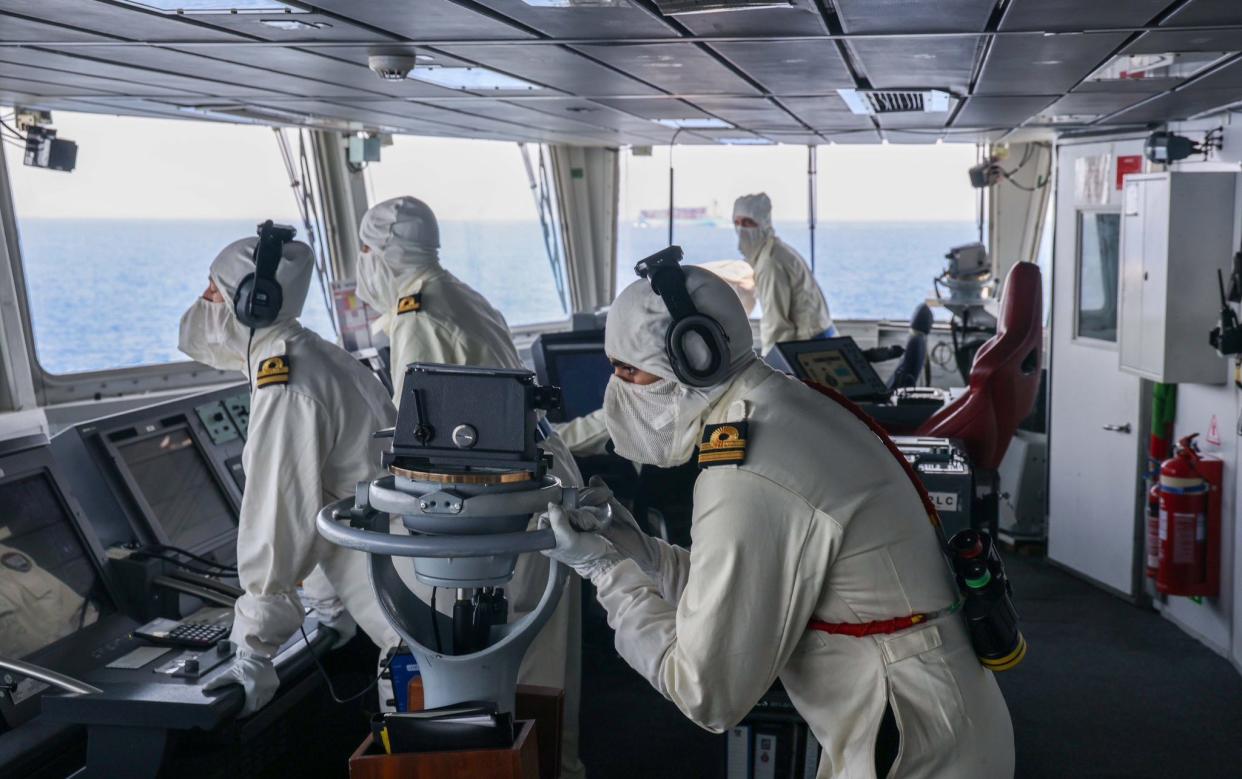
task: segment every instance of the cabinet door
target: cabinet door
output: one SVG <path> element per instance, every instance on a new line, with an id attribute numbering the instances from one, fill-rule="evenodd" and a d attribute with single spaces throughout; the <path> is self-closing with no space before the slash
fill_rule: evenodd
<path id="1" fill-rule="evenodd" d="M 1143 199 L 1146 182 L 1129 180 L 1125 184 L 1121 221 L 1121 265 L 1120 358 L 1120 364 L 1137 370 L 1143 363 L 1143 343 L 1141 325 L 1143 309 L 1144 237 L 1144 216 Z"/>
<path id="2" fill-rule="evenodd" d="M 1142 211 L 1142 287 L 1140 324 L 1142 356 L 1139 366 L 1143 371 L 1155 376 L 1163 375 L 1165 359 L 1166 307 L 1169 257 L 1169 178 L 1162 178 L 1143 181 Z"/>

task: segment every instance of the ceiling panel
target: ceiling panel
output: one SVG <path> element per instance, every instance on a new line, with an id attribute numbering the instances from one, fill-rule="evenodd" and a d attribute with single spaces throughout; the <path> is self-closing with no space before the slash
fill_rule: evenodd
<path id="1" fill-rule="evenodd" d="M 929 112 L 884 114 L 876 117 L 882 129 L 943 129 L 949 116 L 945 113 Z"/>
<path id="2" fill-rule="evenodd" d="M 881 140 L 878 132 L 873 129 L 859 129 L 855 130 L 846 130 L 823 132 L 819 133 L 833 143 L 850 145 L 861 144 L 878 144 Z"/>
<path id="3" fill-rule="evenodd" d="M 758 94 L 753 86 L 692 43 L 625 46 L 599 46 L 591 45 L 574 47 L 597 59 L 671 93 L 680 94 L 709 94 L 713 93 Z"/>
<path id="4" fill-rule="evenodd" d="M 1093 115 L 1100 116 L 1109 114 L 1135 104 L 1146 98 L 1148 94 L 1132 92 L 1074 92 L 1061 98 L 1047 109 L 1046 113 L 1057 115 Z"/>
<path id="5" fill-rule="evenodd" d="M 106 40 L 105 37 L 50 24 L 4 15 L 0 19 L 0 41 L 12 43 L 58 41 L 97 41 Z"/>
<path id="6" fill-rule="evenodd" d="M 953 122 L 955 126 L 968 127 L 1008 127 L 1017 126 L 1055 100 L 1057 95 L 1048 96 L 976 96 L 968 98 Z"/>
<path id="7" fill-rule="evenodd" d="M 118 80 L 111 78 L 70 73 L 24 64 L 16 64 L 0 61 L 0 80 L 23 79 L 58 84 L 76 85 L 88 89 L 94 89 L 111 94 L 136 95 L 167 95 L 169 91 L 167 87 Z M 5 55 L 0 50 L 0 58 Z"/>
<path id="8" fill-rule="evenodd" d="M 1040 30 L 1071 31 L 1095 28 L 1138 26 L 1145 25 L 1170 4 L 1173 0 L 1012 0 L 1000 24 L 1001 30 Z"/>
<path id="9" fill-rule="evenodd" d="M 367 67 L 366 48 L 333 48 L 311 51 L 290 48 L 272 47 L 257 48 L 249 47 L 218 46 L 208 49 L 174 49 L 194 58 L 191 63 L 205 57 L 246 67 L 259 67 L 286 74 L 326 82 L 340 87 L 334 92 L 317 92 L 317 94 L 346 94 L 355 90 L 402 97 L 441 97 L 460 94 L 459 90 L 450 89 L 416 79 L 407 79 L 394 82 L 381 79 Z M 442 58 L 438 64 L 453 65 L 460 63 L 452 58 Z"/>
<path id="10" fill-rule="evenodd" d="M 494 39 L 499 38 L 528 38 L 534 35 L 483 13 L 479 13 L 447 0 L 418 0 L 416 9 L 409 0 L 297 0 L 303 5 L 331 12 L 387 31 L 411 40 Z"/>
<path id="11" fill-rule="evenodd" d="M 1185 118 L 1236 102 L 1242 97 L 1237 89 L 1227 88 L 1204 90 L 1184 90 L 1163 95 L 1150 101 L 1126 110 L 1109 119 L 1109 124 L 1124 123 L 1160 122 Z"/>
<path id="12" fill-rule="evenodd" d="M 748 42 L 713 44 L 714 49 L 770 92 L 777 94 L 806 94 L 822 92 L 841 87 L 853 87 L 854 82 L 840 55 L 839 49 L 833 40 L 819 41 L 788 41 L 776 45 L 760 42 Z"/>
<path id="13" fill-rule="evenodd" d="M 508 102 L 520 105 L 530 110 L 572 117 L 587 124 L 616 129 L 630 136 L 648 138 L 654 141 L 666 142 L 676 130 L 599 103 L 577 98 L 562 98 L 531 100 L 512 100 Z"/>
<path id="14" fill-rule="evenodd" d="M 1201 77 L 1197 77 L 1194 81 L 1185 87 L 1185 91 L 1191 91 L 1226 88 L 1239 90 L 1239 98 L 1242 98 L 1242 63 L 1236 55 L 1232 61 L 1221 65 L 1215 70 Z"/>
<path id="15" fill-rule="evenodd" d="M 934 144 L 945 136 L 943 132 L 932 130 L 923 131 L 909 130 L 899 130 L 885 129 L 883 133 L 885 140 L 891 143 L 912 144 Z"/>
<path id="16" fill-rule="evenodd" d="M 812 0 L 794 0 L 794 4 L 789 7 L 741 10 L 736 12 L 683 15 L 675 17 L 676 21 L 696 35 L 747 35 L 762 36 L 785 35 L 814 35 L 828 32 L 822 17 Z"/>
<path id="17" fill-rule="evenodd" d="M 764 135 L 775 143 L 786 145 L 819 145 L 825 143 L 825 139 L 817 134 L 811 133 L 805 133 L 765 132 Z"/>
<path id="18" fill-rule="evenodd" d="M 635 95 L 656 94 L 658 91 L 611 68 L 603 66 L 562 47 L 541 45 L 532 47 L 508 45 L 468 46 L 435 48 L 432 53 L 441 51 L 523 79 L 581 96 L 606 95 Z"/>
<path id="19" fill-rule="evenodd" d="M 693 102 L 702 109 L 739 127 L 757 131 L 772 129 L 780 129 L 792 131 L 806 130 L 803 124 L 781 108 L 765 98 L 699 98 Z"/>
<path id="20" fill-rule="evenodd" d="M 677 37 L 678 33 L 656 15 L 637 5 L 625 4 L 614 7 L 535 7 L 518 0 L 478 0 L 479 5 L 487 7 L 506 17 L 549 36 L 559 38 L 596 38 L 605 39 L 629 37 Z"/>
<path id="21" fill-rule="evenodd" d="M 1054 94 L 1066 92 L 1100 65 L 1126 38 L 1126 34 L 1096 34 L 1076 36 L 1025 36 L 995 38 L 975 89 L 977 94 Z"/>
<path id="22" fill-rule="evenodd" d="M 194 24 L 182 18 L 146 12 L 137 9 L 111 5 L 90 0 L 0 0 L 0 10 L 33 16 L 61 27 L 48 27 L 40 36 L 45 40 L 80 40 L 84 37 L 67 28 L 75 27 L 109 36 L 138 40 L 235 40 L 236 36 L 227 32 Z M 11 33 L 20 28 L 17 20 L 10 18 L 0 20 L 3 40 L 18 40 Z"/>
<path id="23" fill-rule="evenodd" d="M 1148 94 L 1167 90 L 1182 82 L 1181 78 L 1152 78 L 1148 79 L 1129 79 L 1109 81 L 1085 81 L 1074 88 L 1073 92 L 1103 92 Z"/>
<path id="24" fill-rule="evenodd" d="M 982 42 L 980 37 L 957 38 L 853 40 L 849 42 L 863 73 L 874 87 L 883 88 L 919 87 L 949 89 L 959 93 L 966 93 Z"/>
<path id="25" fill-rule="evenodd" d="M 981 32 L 998 0 L 835 0 L 843 30 L 849 33 L 878 33 L 912 31 L 939 32 Z M 1093 3 L 1100 0 L 1086 0 Z"/>
<path id="26" fill-rule="evenodd" d="M 248 85 L 253 92 L 282 92 L 310 96 L 338 95 L 346 90 L 341 86 L 265 70 L 258 66 L 250 66 L 158 47 L 113 48 L 105 47 L 89 51 L 90 58 L 119 64 L 159 70 L 180 75 Z M 66 50 L 61 53 L 83 53 L 76 50 Z"/>
<path id="27" fill-rule="evenodd" d="M 64 84 L 0 74 L 0 88 L 25 95 L 44 95 L 62 97 L 69 97 L 87 95 L 113 95 L 114 93 L 96 88 L 90 88 L 73 84 Z"/>
<path id="28" fill-rule="evenodd" d="M 1144 54 L 1172 52 L 1219 51 L 1242 51 L 1242 30 L 1213 30 L 1211 31 L 1156 31 L 1145 33 L 1125 49 L 1126 54 Z"/>
<path id="29" fill-rule="evenodd" d="M 853 114 L 837 95 L 809 98 L 781 98 L 780 102 L 792 111 L 798 118 L 817 131 L 833 129 L 862 129 L 873 128 L 874 125 L 869 116 Z"/>
<path id="30" fill-rule="evenodd" d="M 114 82 L 111 90 L 125 93 L 151 85 L 161 90 L 165 94 L 254 94 L 254 86 L 229 82 L 211 82 L 198 79 L 94 60 L 38 49 L 0 48 L 0 61 L 29 65 L 53 72 L 63 72 L 67 74 L 87 74 Z"/>
<path id="31" fill-rule="evenodd" d="M 190 16 L 196 22 L 230 31 L 240 36 L 272 41 L 374 41 L 381 43 L 396 40 L 397 36 L 330 15 L 319 13 L 291 14 L 248 14 L 207 14 Z M 295 22 L 316 25 L 315 29 L 286 30 L 264 24 L 264 21 Z"/>
<path id="32" fill-rule="evenodd" d="M 1242 5 L 1235 0 L 1193 0 L 1178 10 L 1167 19 L 1163 24 L 1188 26 L 1197 25 L 1234 24 L 1242 23 Z"/>
<path id="33" fill-rule="evenodd" d="M 639 98 L 635 99 L 600 99 L 594 102 L 613 107 L 618 110 L 651 120 L 660 119 L 678 119 L 705 118 L 707 114 L 682 100 L 671 98 Z"/>

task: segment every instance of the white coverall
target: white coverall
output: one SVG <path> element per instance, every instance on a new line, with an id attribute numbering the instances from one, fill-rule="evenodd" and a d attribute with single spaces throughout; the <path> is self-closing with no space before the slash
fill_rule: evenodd
<path id="1" fill-rule="evenodd" d="M 505 319 L 482 295 L 441 267 L 438 257 L 438 228 L 430 208 L 413 197 L 400 197 L 373 206 L 363 218 L 359 234 L 365 248 L 359 262 L 357 292 L 362 301 L 381 312 L 380 320 L 390 339 L 392 378 L 397 403 L 400 399 L 406 365 L 417 362 L 515 369 L 525 369 L 514 345 Z M 570 577 L 557 608 L 528 649 L 518 674 L 519 683 L 554 687 L 565 690 L 561 777 L 569 779 L 586 775 L 578 756 L 578 722 L 581 663 L 581 586 L 576 577 Z M 526 554 L 519 556 L 514 575 L 506 589 L 512 622 L 535 609 L 545 588 L 549 563 L 542 555 Z M 555 434 L 541 444 L 553 457 L 553 474 L 569 486 L 581 486 L 582 479 L 570 451 Z M 430 602 L 431 588 L 415 579 L 409 564 L 397 567 L 407 585 L 425 602 Z M 452 598 L 441 598 L 440 611 L 452 614 Z M 400 302 L 417 295 L 417 306 Z M 404 532 L 397 519 L 392 532 Z"/>
<path id="2" fill-rule="evenodd" d="M 739 197 L 734 206 L 734 217 L 749 217 L 759 224 L 757 228 L 738 228 L 740 249 L 746 260 L 754 269 L 755 283 L 762 312 L 761 325 L 761 354 L 765 355 L 778 343 L 819 337 L 834 327 L 826 300 L 807 263 L 798 252 L 775 235 L 771 220 L 771 205 L 768 195 L 761 193 Z"/>
<path id="3" fill-rule="evenodd" d="M 384 390 L 367 369 L 343 350 L 303 327 L 298 320 L 314 266 L 309 247 L 299 242 L 288 243 L 275 273 L 284 293 L 282 310 L 275 324 L 255 331 L 246 360 L 249 331 L 236 320 L 232 302 L 238 283 L 255 268 L 251 256 L 256 237 L 231 243 L 214 261 L 209 274 L 227 302 L 217 303 L 199 299 L 183 319 L 181 348 L 190 356 L 221 369 L 248 372 L 251 382 L 251 405 L 248 436 L 242 455 L 247 479 L 241 506 L 238 536 L 238 575 L 244 594 L 237 600 L 231 639 L 238 647 L 239 667 L 249 658 L 270 658 L 303 624 L 303 605 L 296 588 L 305 578 L 319 619 L 332 626 L 352 618 L 384 652 L 400 640 L 383 616 L 370 583 L 366 555 L 329 543 L 316 532 L 316 517 L 323 505 L 353 495 L 357 482 L 379 476 L 379 446 L 370 438 L 373 431 L 394 426 L 395 411 Z M 248 693 L 247 712 L 264 704 L 271 675 L 260 674 L 259 700 L 251 701 L 249 672 L 237 672 Z M 269 359 L 282 358 L 289 371 L 284 381 L 265 381 Z M 216 327 L 201 327 L 203 319 L 217 321 Z"/>
<path id="4" fill-rule="evenodd" d="M 30 555 L 0 543 L 0 656 L 20 659 L 87 625 L 93 624 L 98 618 L 98 610 L 62 581 L 42 567 Z"/>
<path id="5" fill-rule="evenodd" d="M 635 557 L 597 566 L 593 581 L 615 631 L 618 653 L 695 722 L 717 733 L 738 724 L 778 677 L 824 749 L 818 776 L 869 779 L 875 775 L 875 743 L 886 705 L 891 706 L 901 738 L 900 753 L 888 777 L 904 779 L 1005 779 L 1014 773 L 1013 732 L 1007 708 L 993 677 L 976 659 L 961 616 L 950 615 L 892 634 L 860 638 L 808 630 L 808 620 L 859 623 L 945 609 L 958 595 L 921 502 L 905 471 L 878 438 L 846 409 L 756 360 L 731 338 L 731 379 L 705 390 L 711 401 L 699 424 L 747 423 L 744 462 L 706 466 L 695 484 L 690 551 L 649 538 L 646 548 L 655 550 L 644 571 Z M 621 294 L 609 317 L 606 341 L 610 357 L 665 378 L 672 372 L 658 336 L 671 320 L 647 285 L 641 281 Z M 688 285 L 697 307 L 720 320 L 729 334 L 742 332 L 742 308 L 721 308 L 700 288 Z M 642 431 L 642 421 L 609 417 L 607 424 Z"/>

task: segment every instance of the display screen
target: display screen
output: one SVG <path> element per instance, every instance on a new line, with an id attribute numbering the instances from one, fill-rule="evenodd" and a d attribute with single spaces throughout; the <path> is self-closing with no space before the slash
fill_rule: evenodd
<path id="1" fill-rule="evenodd" d="M 835 389 L 843 390 L 864 383 L 841 351 L 833 349 L 815 352 L 806 352 L 798 355 L 797 359 L 807 379 Z"/>
<path id="2" fill-rule="evenodd" d="M 98 620 L 101 613 L 113 610 L 89 550 L 83 544 L 50 476 L 43 472 L 0 483 L 0 610 L 0 656 L 24 658 Z"/>
<path id="3" fill-rule="evenodd" d="M 172 546 L 191 549 L 203 542 L 217 538 L 235 528 L 234 512 L 209 468 L 208 463 L 185 427 L 165 431 L 153 436 L 117 442 L 116 446 L 132 479 Z"/>
<path id="4" fill-rule="evenodd" d="M 596 346 L 587 350 L 577 351 L 565 350 L 552 351 L 548 356 L 550 372 L 563 393 L 563 418 L 567 420 L 586 415 L 602 408 L 605 391 L 613 369 L 602 347 Z"/>

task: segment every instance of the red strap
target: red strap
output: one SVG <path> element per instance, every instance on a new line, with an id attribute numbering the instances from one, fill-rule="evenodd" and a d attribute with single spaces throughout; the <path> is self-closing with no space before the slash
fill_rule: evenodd
<path id="1" fill-rule="evenodd" d="M 908 616 L 862 623 L 829 623 L 813 619 L 808 622 L 808 629 L 828 633 L 861 637 L 870 635 L 895 633 L 918 624 L 926 620 L 927 614 L 917 613 Z"/>

